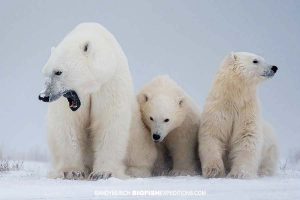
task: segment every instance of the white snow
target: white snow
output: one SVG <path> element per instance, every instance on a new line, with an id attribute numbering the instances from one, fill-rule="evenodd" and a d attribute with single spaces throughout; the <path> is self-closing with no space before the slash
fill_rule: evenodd
<path id="1" fill-rule="evenodd" d="M 94 181 L 85 181 L 55 180 L 47 178 L 48 164 L 36 162 L 25 162 L 23 170 L 18 171 L 0 172 L 0 199 L 3 200 L 17 199 L 15 200 L 26 199 L 51 199 L 55 200 L 66 199 L 136 199 L 206 199 L 220 199 L 224 200 L 229 199 L 253 199 L 257 200 L 261 199 L 268 200 L 300 199 L 300 171 L 296 169 L 291 169 L 281 170 L 275 177 L 268 177 L 251 180 L 219 179 L 205 179 L 201 177 L 160 177 L 141 179 L 120 180 L 115 178 L 93 182 Z M 153 192 L 169 193 L 169 195 L 161 196 L 153 196 L 149 195 L 143 196 L 130 196 L 127 194 L 136 192 L 141 195 L 146 191 L 153 194 Z M 194 192 L 192 196 L 187 197 L 179 196 L 171 196 L 182 193 Z M 119 193 L 119 196 L 111 196 L 110 193 Z M 104 193 L 108 196 L 98 194 Z"/>

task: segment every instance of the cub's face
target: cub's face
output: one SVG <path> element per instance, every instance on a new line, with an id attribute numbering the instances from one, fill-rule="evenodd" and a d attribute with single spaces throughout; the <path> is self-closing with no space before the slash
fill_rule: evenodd
<path id="1" fill-rule="evenodd" d="M 236 64 L 233 69 L 248 82 L 253 83 L 251 82 L 257 83 L 261 82 L 263 80 L 270 78 L 274 76 L 278 69 L 275 65 L 268 64 L 265 60 L 265 59 L 260 56 L 251 53 L 243 52 L 235 52 L 237 53 L 232 53 L 231 57 L 235 60 Z"/>
<path id="2" fill-rule="evenodd" d="M 141 94 L 139 97 L 139 102 L 141 106 L 141 109 L 143 120 L 148 129 L 150 130 L 151 136 L 154 142 L 162 142 L 167 135 L 173 130 L 181 125 L 186 115 L 184 105 L 185 107 L 183 98 L 178 98 L 174 99 L 171 97 L 164 95 L 155 96 L 151 97 L 151 96 L 145 94 Z"/>

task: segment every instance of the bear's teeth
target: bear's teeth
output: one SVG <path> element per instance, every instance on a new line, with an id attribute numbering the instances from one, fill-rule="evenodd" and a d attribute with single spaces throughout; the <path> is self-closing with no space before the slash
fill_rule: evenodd
<path id="1" fill-rule="evenodd" d="M 77 106 L 73 101 L 72 104 L 69 106 L 72 108 L 77 108 Z"/>

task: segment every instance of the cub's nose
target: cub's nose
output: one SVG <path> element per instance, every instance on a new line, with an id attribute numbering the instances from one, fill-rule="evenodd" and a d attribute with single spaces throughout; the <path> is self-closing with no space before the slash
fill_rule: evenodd
<path id="1" fill-rule="evenodd" d="M 152 136 L 154 141 L 158 141 L 160 139 L 160 135 L 156 134 L 152 134 L 154 135 Z"/>
<path id="2" fill-rule="evenodd" d="M 276 66 L 272 66 L 271 69 L 274 73 L 276 73 L 278 69 L 278 67 Z"/>

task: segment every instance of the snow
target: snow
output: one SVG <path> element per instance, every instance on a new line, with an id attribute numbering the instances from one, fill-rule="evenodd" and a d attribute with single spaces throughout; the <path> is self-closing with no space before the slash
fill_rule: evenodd
<path id="1" fill-rule="evenodd" d="M 6 200 L 15 199 L 51 199 L 55 200 L 66 199 L 123 199 L 187 199 L 179 194 L 190 194 L 189 199 L 220 199 L 224 200 L 229 199 L 253 199 L 257 200 L 262 199 L 266 200 L 270 199 L 274 200 L 278 199 L 282 200 L 287 199 L 300 199 L 300 169 L 294 168 L 279 171 L 277 175 L 273 177 L 267 177 L 250 180 L 220 179 L 205 179 L 201 177 L 157 177 L 153 178 L 120 180 L 115 178 L 93 182 L 93 181 L 56 180 L 47 178 L 47 172 L 49 167 L 47 163 L 33 162 L 24 162 L 24 169 L 18 171 L 0 172 L 0 199 Z M 129 196 L 129 193 L 141 195 L 139 196 Z M 111 196 L 110 193 L 119 194 L 119 196 Z M 158 196 L 157 192 L 161 192 L 162 196 Z M 149 195 L 143 195 L 145 192 Z"/>

